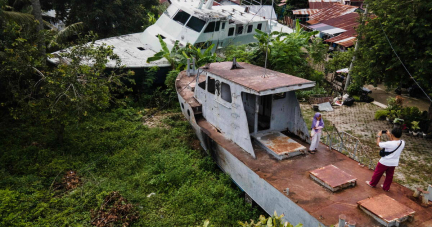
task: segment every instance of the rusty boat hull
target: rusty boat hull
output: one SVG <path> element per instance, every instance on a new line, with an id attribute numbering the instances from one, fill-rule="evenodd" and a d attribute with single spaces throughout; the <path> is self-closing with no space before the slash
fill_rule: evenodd
<path id="1" fill-rule="evenodd" d="M 180 107 L 184 116 L 188 120 L 203 148 L 214 160 L 223 171 L 257 204 L 271 216 L 275 211 L 279 214 L 284 214 L 284 219 L 295 225 L 301 223 L 308 227 L 338 225 L 341 216 L 354 226 L 432 226 L 432 206 L 424 206 L 418 201 L 411 198 L 413 193 L 410 189 L 393 182 L 390 192 L 386 192 L 379 188 L 371 188 L 364 183 L 372 177 L 373 171 L 341 153 L 329 148 L 324 144 L 319 144 L 317 153 L 313 155 L 306 153 L 285 159 L 278 159 L 259 145 L 257 140 L 252 140 L 254 156 L 247 152 L 240 146 L 227 137 L 220 128 L 210 123 L 203 115 L 202 105 L 207 105 L 197 100 L 194 94 L 197 84 L 201 80 L 195 75 L 189 75 L 184 71 L 179 74 L 176 81 L 176 85 Z M 403 223 L 393 220 L 393 222 L 383 222 L 379 219 L 379 211 L 366 211 L 359 202 L 368 199 L 380 198 L 384 195 L 395 200 L 405 208 L 412 211 L 400 219 Z M 324 185 L 318 183 L 312 177 L 319 176 L 320 170 L 331 165 L 333 177 L 322 178 L 327 184 L 341 186 L 340 178 L 348 179 L 348 186 L 334 192 Z M 308 141 L 299 137 L 291 137 L 299 144 L 307 148 L 309 147 Z M 386 213 L 390 213 L 401 208 L 395 207 L 385 207 Z M 387 206 L 384 204 L 370 203 L 370 206 Z M 293 106 L 299 105 L 297 101 Z M 378 216 L 377 220 L 373 215 Z"/>

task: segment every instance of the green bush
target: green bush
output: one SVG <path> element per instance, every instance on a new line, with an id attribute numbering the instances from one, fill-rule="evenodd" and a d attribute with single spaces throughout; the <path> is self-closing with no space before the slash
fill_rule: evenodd
<path id="1" fill-rule="evenodd" d="M 317 86 L 309 90 L 304 90 L 296 91 L 296 95 L 297 99 L 301 100 L 304 99 L 308 100 L 311 97 L 309 96 L 318 95 L 325 95 L 329 93 L 322 87 Z"/>
<path id="2" fill-rule="evenodd" d="M 378 120 L 383 120 L 388 116 L 389 112 L 388 110 L 377 110 L 375 113 L 375 119 Z"/>
<path id="3" fill-rule="evenodd" d="M 91 210 L 100 207 L 106 195 L 113 191 L 118 191 L 138 210 L 140 218 L 131 226 L 195 226 L 207 219 L 217 226 L 236 226 L 238 220 L 256 219 L 262 212 L 244 203 L 241 190 L 234 185 L 228 175 L 221 172 L 211 158 L 192 148 L 191 142 L 197 138 L 186 121 L 178 113 L 164 120 L 165 128 L 150 128 L 137 121 L 142 113 L 136 109 L 128 108 L 113 111 L 109 113 L 100 114 L 92 119 L 79 124 L 66 127 L 65 139 L 62 147 L 55 143 L 55 134 L 45 128 L 33 125 L 13 124 L 2 119 L 3 130 L 0 130 L 0 193 L 0 226 L 89 226 L 91 222 Z M 75 170 L 80 177 L 82 183 L 78 188 L 68 191 L 56 187 L 62 182 L 62 178 L 66 170 Z M 151 192 L 156 195 L 147 197 Z"/>

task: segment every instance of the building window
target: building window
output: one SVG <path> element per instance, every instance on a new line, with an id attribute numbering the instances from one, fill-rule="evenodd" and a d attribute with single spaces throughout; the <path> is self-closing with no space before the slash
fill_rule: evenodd
<path id="1" fill-rule="evenodd" d="M 253 29 L 253 25 L 248 25 L 247 32 L 247 33 L 251 33 Z"/>
<path id="2" fill-rule="evenodd" d="M 243 32 L 243 26 L 239 26 L 238 28 L 237 26 L 237 35 L 241 35 Z"/>
<path id="3" fill-rule="evenodd" d="M 184 10 L 179 10 L 177 14 L 174 16 L 173 20 L 178 22 L 183 25 L 186 23 L 190 16 L 190 14 L 187 14 L 189 13 L 182 11 Z"/>
<path id="4" fill-rule="evenodd" d="M 221 98 L 226 101 L 230 103 L 232 102 L 232 99 L 230 87 L 229 85 L 223 82 L 221 84 Z"/>
<path id="5" fill-rule="evenodd" d="M 260 30 L 262 30 L 262 23 L 261 23 L 257 25 L 257 29 Z"/>
<path id="6" fill-rule="evenodd" d="M 215 94 L 215 79 L 210 77 L 208 77 L 208 84 L 207 91 L 212 94 Z"/>
<path id="7" fill-rule="evenodd" d="M 234 28 L 232 26 L 230 29 L 229 27 L 228 36 L 233 36 L 234 32 Z"/>
<path id="8" fill-rule="evenodd" d="M 201 32 L 201 31 L 204 26 L 206 22 L 205 21 L 193 16 L 192 17 L 188 22 L 186 26 L 197 32 Z"/>

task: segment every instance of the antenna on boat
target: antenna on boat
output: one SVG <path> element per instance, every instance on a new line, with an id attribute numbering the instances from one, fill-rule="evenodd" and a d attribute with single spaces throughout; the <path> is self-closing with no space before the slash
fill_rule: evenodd
<path id="1" fill-rule="evenodd" d="M 187 71 L 187 76 L 189 77 L 193 75 L 196 75 L 197 72 L 195 66 L 195 61 L 194 57 L 191 64 L 190 59 L 189 57 L 187 60 L 187 68 L 186 73 Z M 191 66 L 192 64 L 192 68 Z"/>
<path id="2" fill-rule="evenodd" d="M 244 69 L 244 67 L 240 66 L 237 62 L 235 57 L 234 56 L 232 65 L 231 70 L 236 69 Z"/>
<path id="3" fill-rule="evenodd" d="M 207 9 L 211 9 L 213 5 L 214 0 L 207 0 L 205 7 Z"/>
<path id="4" fill-rule="evenodd" d="M 200 0 L 200 2 L 197 8 L 200 9 L 202 9 L 202 7 L 204 3 L 205 0 Z"/>
<path id="5" fill-rule="evenodd" d="M 265 65 L 265 71 L 263 76 L 262 76 L 263 78 L 267 77 L 267 61 L 268 57 L 269 41 L 271 33 L 272 25 L 272 21 L 271 21 L 272 19 L 274 3 L 274 0 L 272 0 L 272 5 L 271 14 L 269 20 L 269 30 L 268 35 L 266 48 Z"/>

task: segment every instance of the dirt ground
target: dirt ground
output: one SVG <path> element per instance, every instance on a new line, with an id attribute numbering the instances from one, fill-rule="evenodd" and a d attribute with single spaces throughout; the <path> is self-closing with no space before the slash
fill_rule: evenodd
<path id="1" fill-rule="evenodd" d="M 379 159 L 379 148 L 375 145 L 376 135 L 379 130 L 391 129 L 393 126 L 386 121 L 375 120 L 374 115 L 375 111 L 382 108 L 370 103 L 356 103 L 350 107 L 344 106 L 335 108 L 333 112 L 323 112 L 322 114 L 326 124 L 334 124 L 338 130 L 346 132 L 360 139 L 363 144 L 366 144 L 372 148 L 372 151 L 376 151 L 376 154 L 373 154 L 374 166 Z M 404 133 L 401 138 L 406 141 L 406 146 L 401 156 L 400 163 L 395 172 L 395 181 L 409 188 L 414 189 L 418 187 L 426 189 L 428 184 L 432 184 L 432 140 L 419 137 L 414 137 Z M 312 108 L 309 104 L 301 104 L 303 116 L 309 126 L 314 112 Z M 383 136 L 382 142 L 386 140 L 386 136 Z"/>

